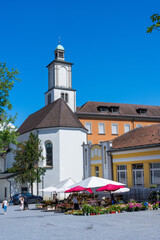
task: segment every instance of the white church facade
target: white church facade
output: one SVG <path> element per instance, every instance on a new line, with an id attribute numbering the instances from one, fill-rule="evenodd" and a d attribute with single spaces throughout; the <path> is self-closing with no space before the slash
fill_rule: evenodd
<path id="1" fill-rule="evenodd" d="M 65 61 L 64 57 L 65 49 L 60 45 L 58 45 L 55 51 L 55 60 L 48 65 L 48 90 L 45 94 L 45 107 L 30 115 L 29 116 L 18 129 L 19 134 L 18 141 L 20 142 L 28 140 L 30 133 L 37 134 L 41 142 L 41 146 L 43 150 L 42 155 L 43 153 L 44 160 L 39 163 L 40 167 L 44 167 L 46 170 L 45 174 L 42 178 L 42 182 L 38 184 L 38 190 L 35 182 L 33 189 L 33 194 L 40 194 L 39 189 L 47 187 L 58 183 L 70 177 L 75 180 L 78 181 L 82 180 L 83 176 L 83 150 L 82 145 L 87 143 L 87 131 L 80 121 L 75 113 L 76 109 L 76 91 L 72 89 L 72 65 L 74 64 Z M 10 189 L 11 193 L 12 194 L 18 193 L 25 189 L 29 191 L 28 185 L 16 185 L 12 177 Z M 7 158 L 6 167 L 11 167 L 14 160 L 13 150 L 12 149 Z M 5 190 L 0 188 L 0 192 Z"/>

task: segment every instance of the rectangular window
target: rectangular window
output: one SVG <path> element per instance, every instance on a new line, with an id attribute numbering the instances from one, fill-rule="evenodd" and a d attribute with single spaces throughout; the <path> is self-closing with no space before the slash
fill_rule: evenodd
<path id="1" fill-rule="evenodd" d="M 59 52 L 59 57 L 62 58 L 63 58 L 63 52 Z"/>
<path id="2" fill-rule="evenodd" d="M 95 148 L 95 155 L 97 155 L 97 148 Z"/>
<path id="3" fill-rule="evenodd" d="M 21 190 L 22 193 L 24 193 L 28 192 L 28 187 L 22 187 Z"/>
<path id="4" fill-rule="evenodd" d="M 130 124 L 124 124 L 124 132 L 126 133 L 130 131 Z"/>
<path id="5" fill-rule="evenodd" d="M 64 93 L 61 93 L 61 98 L 64 99 Z"/>
<path id="6" fill-rule="evenodd" d="M 91 150 L 91 157 L 94 157 L 94 150 Z"/>
<path id="7" fill-rule="evenodd" d="M 91 122 L 85 122 L 85 127 L 88 131 L 88 134 L 91 134 L 92 132 L 91 126 Z"/>
<path id="8" fill-rule="evenodd" d="M 98 149 L 98 156 L 101 157 L 101 149 Z"/>
<path id="9" fill-rule="evenodd" d="M 97 165 L 95 168 L 95 173 L 96 177 L 99 177 L 99 167 Z"/>
<path id="10" fill-rule="evenodd" d="M 136 128 L 138 128 L 143 127 L 141 124 L 136 124 Z"/>
<path id="11" fill-rule="evenodd" d="M 105 134 L 105 124 L 103 123 L 98 123 L 99 133 L 100 134 Z"/>
<path id="12" fill-rule="evenodd" d="M 88 141 L 88 144 L 92 145 L 92 141 Z"/>
<path id="13" fill-rule="evenodd" d="M 143 186 L 144 184 L 144 173 L 143 164 L 133 164 L 133 182 L 134 186 Z"/>
<path id="14" fill-rule="evenodd" d="M 125 165 L 118 165 L 117 168 L 117 176 L 118 182 L 120 182 L 126 184 L 127 184 L 127 166 Z"/>
<path id="15" fill-rule="evenodd" d="M 4 192 L 4 197 L 7 198 L 7 187 L 5 187 Z"/>
<path id="16" fill-rule="evenodd" d="M 151 179 L 150 177 L 151 181 L 151 184 L 156 184 L 160 185 L 160 163 L 154 163 L 150 164 L 150 171 Z"/>
<path id="17" fill-rule="evenodd" d="M 118 124 L 116 123 L 112 123 L 112 134 L 115 135 L 113 134 L 117 135 L 118 133 Z"/>
<path id="18" fill-rule="evenodd" d="M 66 92 L 65 97 L 65 102 L 68 103 L 68 94 Z"/>

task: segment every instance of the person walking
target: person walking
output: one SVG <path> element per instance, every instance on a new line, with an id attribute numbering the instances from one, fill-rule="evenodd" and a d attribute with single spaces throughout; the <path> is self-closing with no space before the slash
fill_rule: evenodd
<path id="1" fill-rule="evenodd" d="M 7 200 L 5 198 L 2 204 L 2 206 L 4 210 L 4 215 L 6 215 L 8 204 Z"/>
<path id="2" fill-rule="evenodd" d="M 28 199 L 26 195 L 24 198 L 24 210 L 27 210 L 28 208 Z"/>
<path id="3" fill-rule="evenodd" d="M 9 206 L 13 206 L 12 205 L 13 198 L 12 195 L 10 195 L 9 204 Z"/>
<path id="4" fill-rule="evenodd" d="M 54 194 L 53 197 L 53 202 L 55 206 L 55 211 L 57 209 L 58 199 L 57 198 L 57 194 Z"/>
<path id="5" fill-rule="evenodd" d="M 24 210 L 24 199 L 22 195 L 21 196 L 19 199 L 20 203 L 20 209 L 21 211 Z"/>

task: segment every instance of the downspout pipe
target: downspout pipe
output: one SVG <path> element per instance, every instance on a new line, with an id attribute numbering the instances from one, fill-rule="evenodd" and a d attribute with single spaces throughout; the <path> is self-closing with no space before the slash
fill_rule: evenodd
<path id="1" fill-rule="evenodd" d="M 112 155 L 110 151 L 107 151 L 107 154 L 110 156 L 111 160 L 111 169 L 112 179 L 113 181 L 113 160 Z"/>

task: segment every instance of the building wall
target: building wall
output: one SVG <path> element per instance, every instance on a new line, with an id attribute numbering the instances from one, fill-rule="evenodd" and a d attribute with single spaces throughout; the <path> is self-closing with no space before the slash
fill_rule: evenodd
<path id="1" fill-rule="evenodd" d="M 94 144 L 98 144 L 101 141 L 107 141 L 112 140 L 116 137 L 121 135 L 124 134 L 124 124 L 130 124 L 130 130 L 136 128 L 137 124 L 144 126 L 155 124 L 160 122 L 142 121 L 130 121 L 123 119 L 125 120 L 112 119 L 114 120 L 106 119 L 88 119 L 90 118 L 83 119 L 79 117 L 79 119 L 84 126 L 85 126 L 85 122 L 91 122 L 92 128 L 92 133 L 90 134 L 88 134 L 88 141 L 91 141 L 93 145 Z M 98 123 L 104 123 L 105 125 L 105 134 L 99 134 L 98 131 Z M 117 123 L 118 125 L 118 134 L 112 134 L 112 123 Z"/>
<path id="2" fill-rule="evenodd" d="M 9 200 L 10 194 L 10 185 L 9 180 L 8 182 L 5 178 L 4 180 L 0 179 L 0 202 L 1 202 L 5 199 Z"/>
<path id="3" fill-rule="evenodd" d="M 87 138 L 86 133 L 84 130 L 76 129 L 70 129 L 66 130 L 61 128 L 60 133 L 60 160 L 59 158 L 60 164 L 60 181 L 64 180 L 70 177 L 76 181 L 81 181 L 83 178 L 83 151 L 82 144 L 87 142 Z"/>
<path id="4" fill-rule="evenodd" d="M 60 180 L 60 162 L 59 164 L 60 152 L 59 154 L 60 149 L 59 145 L 60 137 L 58 128 L 51 128 L 49 129 L 41 129 L 38 131 L 38 135 L 41 142 L 41 146 L 43 150 L 42 154 L 44 158 L 45 159 L 41 162 L 40 162 L 39 166 L 42 167 L 46 168 L 46 170 L 45 175 L 43 179 L 43 184 L 42 181 L 39 185 L 39 189 L 45 188 L 58 183 Z M 51 142 L 53 147 L 53 153 L 52 151 L 53 157 L 53 166 L 46 167 L 46 150 L 45 146 L 47 142 Z M 35 193 L 37 191 L 37 187 L 35 183 L 34 185 L 34 189 Z"/>
<path id="5" fill-rule="evenodd" d="M 48 76 L 49 84 L 49 89 L 50 89 L 55 86 L 70 88 L 72 88 L 72 75 L 71 64 L 63 63 L 57 63 L 53 62 L 48 68 L 48 72 L 49 72 Z"/>
<path id="6" fill-rule="evenodd" d="M 100 168 L 99 169 L 99 177 L 102 177 L 102 161 L 101 146 L 97 144 L 95 146 L 94 144 L 91 148 L 91 176 L 96 176 L 96 167 Z"/>
<path id="7" fill-rule="evenodd" d="M 69 90 L 65 89 L 66 90 L 60 89 L 51 89 L 50 91 L 45 94 L 45 105 L 48 105 L 48 95 L 51 94 L 51 102 L 53 102 L 60 98 L 61 98 L 61 93 L 68 94 L 68 101 L 67 103 L 69 107 L 70 107 L 73 112 L 75 112 L 76 108 L 76 91 Z"/>
<path id="8" fill-rule="evenodd" d="M 117 181 L 117 166 L 120 165 L 126 165 L 127 167 L 127 183 L 128 187 L 133 187 L 133 164 L 143 164 L 144 174 L 144 187 L 148 187 L 151 185 L 150 172 L 150 164 L 153 163 L 160 163 L 160 148 L 148 148 L 146 149 L 132 150 L 116 152 L 112 152 L 113 164 L 113 180 Z"/>
<path id="9" fill-rule="evenodd" d="M 84 144 L 83 147 L 83 160 L 84 174 L 84 178 L 87 178 L 91 176 L 98 176 L 103 178 L 112 179 L 112 167 L 111 158 L 107 153 L 107 152 L 110 147 L 109 148 L 110 143 L 108 142 L 103 142 L 100 144 L 91 145 L 89 144 Z M 100 169 L 98 169 L 99 174 L 95 174 L 97 173 L 97 167 Z"/>
<path id="10" fill-rule="evenodd" d="M 46 168 L 45 176 L 43 178 L 43 184 L 42 181 L 39 185 L 39 189 L 48 187 L 57 184 L 61 181 L 66 179 L 70 177 L 77 181 L 82 180 L 83 176 L 83 153 L 82 144 L 87 142 L 86 131 L 82 129 L 68 128 L 48 128 L 46 129 L 41 129 L 33 131 L 33 133 L 38 134 L 41 144 L 42 150 L 43 148 L 42 154 L 44 158 L 39 164 L 40 167 Z M 45 146 L 47 142 L 51 142 L 53 147 L 53 166 L 46 166 L 46 150 Z M 29 132 L 19 136 L 18 140 L 19 142 L 28 140 L 30 134 Z M 11 167 L 14 160 L 14 155 L 11 151 L 11 155 L 7 164 L 8 167 Z M 20 192 L 21 187 L 25 187 L 24 185 L 16 186 L 13 181 L 14 188 L 12 193 L 16 187 Z M 34 184 L 33 193 L 37 195 L 37 183 Z M 27 183 L 26 187 L 28 187 Z"/>
<path id="11" fill-rule="evenodd" d="M 4 172 L 5 161 L 4 157 L 1 157 L 0 155 L 0 172 Z"/>

